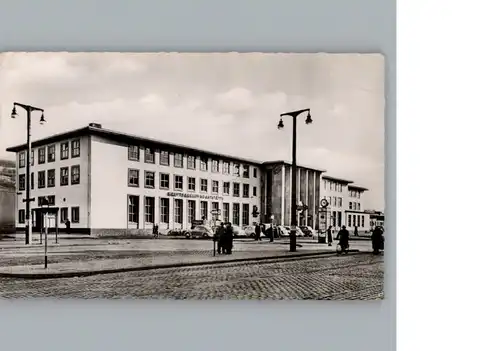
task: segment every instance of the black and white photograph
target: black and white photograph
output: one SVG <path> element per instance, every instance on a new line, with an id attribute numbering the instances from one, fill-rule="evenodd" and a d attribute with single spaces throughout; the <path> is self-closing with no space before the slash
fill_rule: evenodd
<path id="1" fill-rule="evenodd" d="M 120 53 L 14 52 L 0 54 L 0 299 L 35 298 L 223 300 L 378 300 L 384 298 L 384 242 L 395 234 L 385 231 L 384 147 L 385 133 L 385 56 L 377 53 Z"/>

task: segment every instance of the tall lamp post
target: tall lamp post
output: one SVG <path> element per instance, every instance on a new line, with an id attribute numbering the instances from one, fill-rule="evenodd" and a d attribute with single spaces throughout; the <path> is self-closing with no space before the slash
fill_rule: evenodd
<path id="1" fill-rule="evenodd" d="M 278 129 L 284 128 L 282 116 L 288 116 L 292 117 L 293 122 L 292 147 L 292 175 L 291 179 L 292 185 L 292 191 L 291 198 L 292 196 L 291 211 L 291 222 L 290 245 L 290 252 L 296 252 L 296 237 L 297 215 L 297 187 L 296 174 L 297 170 L 296 157 L 296 145 L 297 123 L 297 117 L 303 113 L 308 112 L 305 124 L 312 124 L 312 119 L 310 113 L 310 109 L 304 109 L 280 114 L 280 120 L 278 124 Z"/>
<path id="2" fill-rule="evenodd" d="M 27 112 L 27 147 L 28 149 L 26 159 L 26 177 L 25 175 L 26 183 L 26 200 L 22 200 L 26 202 L 26 220 L 25 243 L 28 245 L 31 241 L 31 221 L 30 206 L 30 202 L 35 200 L 30 198 L 31 180 L 31 174 L 30 170 L 31 166 L 31 112 L 36 111 L 40 111 L 41 113 L 40 124 L 44 124 L 46 122 L 44 118 L 43 109 L 36 107 L 15 102 L 14 101 L 11 117 L 16 119 L 17 115 L 16 107 L 19 107 L 23 109 Z"/>

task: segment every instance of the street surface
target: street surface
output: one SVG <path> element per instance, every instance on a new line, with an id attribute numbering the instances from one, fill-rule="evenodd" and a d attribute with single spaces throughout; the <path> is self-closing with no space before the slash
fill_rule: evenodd
<path id="1" fill-rule="evenodd" d="M 88 277 L 38 280 L 30 280 L 7 278 L 0 278 L 0 298 L 34 298 L 45 297 L 68 298 L 152 298 L 175 299 L 282 299 L 364 300 L 383 298 L 383 256 L 374 256 L 367 254 L 341 256 L 333 255 L 328 257 L 273 261 L 222 264 L 206 266 L 160 269 L 136 272 L 97 275 Z"/>

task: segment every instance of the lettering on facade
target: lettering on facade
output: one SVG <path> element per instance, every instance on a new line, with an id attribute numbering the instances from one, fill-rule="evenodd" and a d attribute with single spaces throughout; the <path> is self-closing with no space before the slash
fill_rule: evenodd
<path id="1" fill-rule="evenodd" d="M 209 195 L 190 193 L 170 192 L 167 192 L 167 196 L 172 197 L 179 197 L 195 199 L 214 200 L 224 200 L 223 196 Z"/>

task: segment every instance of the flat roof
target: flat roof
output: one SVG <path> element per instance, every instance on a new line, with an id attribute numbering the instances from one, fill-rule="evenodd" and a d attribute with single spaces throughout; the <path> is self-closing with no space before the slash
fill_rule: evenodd
<path id="1" fill-rule="evenodd" d="M 349 184 L 348 187 L 348 188 L 353 189 L 365 191 L 366 191 L 370 190 L 368 189 L 367 188 L 356 185 Z"/>
<path id="2" fill-rule="evenodd" d="M 284 164 L 290 166 L 292 165 L 292 162 L 283 160 L 277 160 L 273 161 L 269 161 L 261 162 L 262 165 L 271 165 Z M 322 173 L 327 171 L 325 170 L 314 167 L 301 164 L 297 164 L 297 167 L 301 168 L 308 169 L 315 171 L 321 172 Z"/>
<path id="3" fill-rule="evenodd" d="M 331 180 L 347 184 L 353 183 L 353 181 L 348 180 L 336 177 L 335 177 L 328 175 L 323 175 L 322 177 L 325 179 Z"/>

